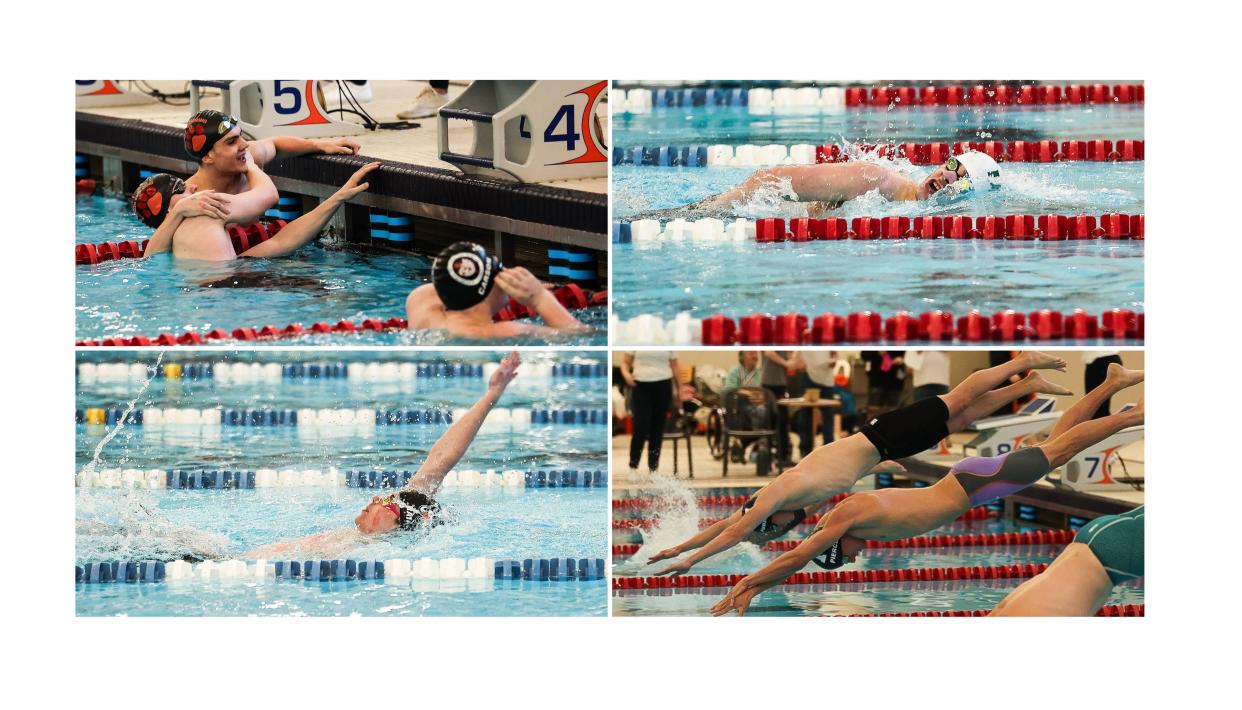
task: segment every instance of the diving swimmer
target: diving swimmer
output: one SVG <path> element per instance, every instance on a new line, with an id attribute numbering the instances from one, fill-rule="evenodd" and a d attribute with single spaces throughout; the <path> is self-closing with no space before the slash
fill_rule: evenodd
<path id="1" fill-rule="evenodd" d="M 876 469 L 883 462 L 908 457 L 937 445 L 941 440 L 1008 403 L 1033 393 L 1068 395 L 1071 391 L 1047 381 L 1040 373 L 1032 372 L 1018 382 L 993 390 L 1013 376 L 1028 370 L 1053 369 L 1063 371 L 1067 365 L 1063 359 L 1037 352 L 1026 352 L 1003 364 L 973 373 L 947 394 L 933 397 L 876 417 L 851 436 L 819 447 L 750 498 L 740 510 L 677 546 L 659 552 L 648 560 L 648 565 L 696 549 L 692 555 L 660 570 L 656 574 L 685 574 L 694 564 L 744 541 L 763 542 L 783 535 L 836 495 L 850 490 L 858 479 L 874 470 L 894 470 L 892 463 Z"/>
<path id="2" fill-rule="evenodd" d="M 658 218 L 691 217 L 699 213 L 709 217 L 731 214 L 735 205 L 746 202 L 762 190 L 780 190 L 787 182 L 789 193 L 780 195 L 785 200 L 807 203 L 809 216 L 818 217 L 841 206 L 848 201 L 874 191 L 889 201 L 920 201 L 938 197 L 944 200 L 1001 188 L 1001 172 L 998 163 L 984 152 L 968 151 L 950 158 L 921 181 L 912 180 L 894 169 L 870 162 L 852 162 L 781 166 L 756 171 L 737 187 L 683 207 L 646 213 L 633 218 Z"/>
<path id="3" fill-rule="evenodd" d="M 520 358 L 517 352 L 510 352 L 490 379 L 487 390 L 482 397 L 444 432 L 427 453 L 426 458 L 408 484 L 395 494 L 384 497 L 374 496 L 354 519 L 354 527 L 327 531 L 296 540 L 279 542 L 250 550 L 245 556 L 252 559 L 282 558 L 291 555 L 306 555 L 325 558 L 341 555 L 370 536 L 397 530 L 415 530 L 444 524 L 443 510 L 435 497 L 444 478 L 463 457 L 489 412 L 498 402 L 517 373 Z"/>
<path id="4" fill-rule="evenodd" d="M 1008 594 L 992 612 L 990 616 L 1094 616 L 1108 600 L 1115 585 L 1144 576 L 1144 505 L 1127 512 L 1096 518 L 1078 530 L 1073 541 L 1063 550 L 1045 571 L 1026 581 Z"/>
<path id="5" fill-rule="evenodd" d="M 946 525 L 973 507 L 1026 489 L 1088 447 L 1125 428 L 1144 423 L 1143 402 L 1131 409 L 1098 419 L 1090 419 L 1102 402 L 1117 392 L 1143 381 L 1143 372 L 1111 364 L 1105 382 L 1090 392 L 1063 414 L 1044 443 L 992 457 L 969 457 L 959 462 L 941 479 L 927 488 L 891 488 L 857 493 L 842 501 L 820 520 L 814 533 L 761 570 L 747 576 L 732 588 L 727 596 L 711 608 L 716 617 L 735 609 L 741 616 L 756 595 L 780 583 L 812 561 L 823 569 L 835 569 L 855 559 L 868 540 L 884 541 L 908 538 Z"/>
<path id="6" fill-rule="evenodd" d="M 452 336 L 476 339 L 485 339 L 530 336 L 547 336 L 558 333 L 586 331 L 587 327 L 571 315 L 530 271 L 521 267 L 506 267 L 481 246 L 465 241 L 452 244 L 439 253 L 432 264 L 432 283 L 415 288 L 405 300 L 409 330 L 444 329 Z M 546 325 L 512 322 L 494 322 L 492 318 L 505 307 L 510 297 L 542 318 Z"/>

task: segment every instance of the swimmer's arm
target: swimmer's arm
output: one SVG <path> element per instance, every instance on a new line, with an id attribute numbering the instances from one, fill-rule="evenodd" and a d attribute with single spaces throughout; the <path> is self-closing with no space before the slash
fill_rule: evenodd
<path id="1" fill-rule="evenodd" d="M 726 529 L 740 520 L 744 514 L 741 510 L 737 510 L 727 517 L 722 519 L 685 541 L 671 548 L 663 550 L 649 558 L 647 565 L 659 561 L 676 557 L 688 551 L 700 548 L 718 536 Z"/>
<path id="2" fill-rule="evenodd" d="M 352 544 L 361 535 L 354 529 L 348 528 L 322 532 L 294 540 L 289 540 L 258 547 L 247 552 L 242 556 L 249 559 L 280 559 L 288 555 L 309 554 L 315 554 L 325 549 L 331 543 L 333 550 L 340 549 L 346 543 Z"/>
<path id="3" fill-rule="evenodd" d="M 184 219 L 184 215 L 174 209 L 161 224 L 151 236 L 143 253 L 144 257 L 168 251 L 172 248 L 173 236 Z"/>
<path id="4" fill-rule="evenodd" d="M 521 358 L 514 351 L 503 360 L 499 369 L 493 376 L 486 392 L 479 400 L 448 428 L 432 447 L 422 465 L 406 486 L 404 490 L 416 490 L 430 496 L 436 492 L 445 476 L 461 459 L 476 436 L 487 415 L 499 400 L 516 373 Z"/>
<path id="5" fill-rule="evenodd" d="M 317 238 L 338 208 L 353 196 L 367 189 L 369 183 L 359 183 L 362 177 L 377 167 L 380 163 L 371 163 L 357 171 L 345 185 L 330 197 L 324 200 L 311 211 L 289 223 L 272 238 L 253 247 L 240 255 L 246 257 L 278 257 L 285 256 Z M 260 173 L 270 183 L 270 179 L 260 171 L 251 171 Z"/>
<path id="6" fill-rule="evenodd" d="M 254 162 L 261 167 L 275 160 L 315 153 L 356 155 L 361 146 L 351 138 L 342 138 L 327 140 L 312 140 L 289 136 L 277 136 L 251 143 L 249 149 Z"/>
<path id="7" fill-rule="evenodd" d="M 227 218 L 226 196 L 210 191 L 195 191 L 191 188 L 192 194 L 176 197 L 167 217 L 150 237 L 143 256 L 147 256 L 168 251 L 172 248 L 173 238 L 178 228 L 187 217 L 208 216 L 223 219 Z"/>
<path id="8" fill-rule="evenodd" d="M 268 210 L 276 204 L 279 199 L 279 193 L 270 178 L 252 162 L 247 172 L 247 181 L 249 189 L 237 195 L 221 195 L 228 207 L 228 216 L 225 223 L 252 224 L 260 220 Z"/>
<path id="9" fill-rule="evenodd" d="M 587 330 L 586 326 L 576 319 L 527 269 L 520 267 L 506 269 L 496 276 L 496 284 L 515 300 L 536 313 L 551 329 L 561 331 L 567 330 L 574 331 Z"/>
<path id="10" fill-rule="evenodd" d="M 905 178 L 895 171 L 876 164 L 861 162 L 851 162 L 840 164 L 826 164 L 822 166 L 809 166 L 813 172 L 802 180 L 795 179 L 794 185 L 800 201 L 838 203 L 859 197 L 873 190 L 879 190 L 884 197 L 890 200 L 913 199 L 913 192 L 916 186 L 914 182 Z"/>
<path id="11" fill-rule="evenodd" d="M 743 579 L 739 584 L 745 590 L 755 589 L 762 591 L 777 585 L 804 567 L 818 555 L 831 548 L 833 544 L 847 533 L 854 523 L 854 517 L 848 507 L 838 505 L 833 511 L 825 523 L 796 547 L 783 554 L 767 566 Z"/>
<path id="12" fill-rule="evenodd" d="M 684 560 L 656 573 L 662 574 L 667 572 L 677 574 L 683 573 L 699 562 L 734 546 L 743 541 L 768 517 L 776 511 L 784 500 L 786 484 L 779 479 L 760 491 L 753 506 L 738 519 L 729 525 L 709 542 Z"/>

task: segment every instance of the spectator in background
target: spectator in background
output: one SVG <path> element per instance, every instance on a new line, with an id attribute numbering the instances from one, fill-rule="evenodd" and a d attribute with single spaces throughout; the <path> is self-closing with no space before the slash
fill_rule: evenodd
<path id="1" fill-rule="evenodd" d="M 756 351 L 739 351 L 738 356 L 738 365 L 731 369 L 725 379 L 724 390 L 726 391 L 743 387 L 757 387 L 760 383 L 760 354 Z"/>
<path id="2" fill-rule="evenodd" d="M 903 392 L 906 373 L 904 362 L 904 351 L 864 351 L 861 356 L 867 366 L 869 385 L 868 405 L 873 408 L 890 409 L 897 405 Z"/>
<path id="3" fill-rule="evenodd" d="M 1105 381 L 1109 365 L 1113 363 L 1123 365 L 1119 352 L 1114 350 L 1107 351 L 1082 351 L 1082 357 L 1085 365 L 1084 380 L 1084 391 L 1089 392 L 1093 390 Z M 1111 397 L 1105 399 L 1091 419 L 1098 419 L 1110 415 Z"/>
<path id="4" fill-rule="evenodd" d="M 795 373 L 805 365 L 793 355 L 792 351 L 763 351 L 761 382 L 762 386 L 772 392 L 776 399 L 782 399 L 788 395 L 789 373 Z M 792 449 L 788 416 L 784 416 L 778 407 L 776 418 L 778 434 L 778 447 L 779 467 L 785 468 L 793 466 L 790 458 Z"/>
<path id="5" fill-rule="evenodd" d="M 643 449 L 646 444 L 648 468 L 653 475 L 657 471 L 667 417 L 674 392 L 680 393 L 677 358 L 671 351 L 638 351 L 624 354 L 621 364 L 621 373 L 626 382 L 633 389 L 630 406 L 633 416 L 633 433 L 630 447 L 629 472 L 631 479 L 638 479 L 638 469 Z"/>
<path id="6" fill-rule="evenodd" d="M 904 359 L 905 366 L 912 371 L 913 398 L 915 402 L 935 396 L 947 394 L 950 390 L 950 359 L 947 352 L 914 350 L 907 353 Z"/>

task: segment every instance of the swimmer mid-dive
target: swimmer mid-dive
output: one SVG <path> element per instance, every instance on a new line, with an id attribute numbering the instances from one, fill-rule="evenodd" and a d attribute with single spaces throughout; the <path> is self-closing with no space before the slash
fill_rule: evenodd
<path id="1" fill-rule="evenodd" d="M 1079 529 L 1074 539 L 1057 557 L 1045 571 L 1026 581 L 1009 593 L 993 611 L 990 616 L 1094 616 L 1107 601 L 1115 585 L 1144 576 L 1144 506 L 1140 505 L 1127 513 L 1098 517 Z"/>
<path id="2" fill-rule="evenodd" d="M 576 319 L 544 286 L 530 271 L 521 267 L 506 267 L 481 246 L 468 242 L 457 242 L 447 247 L 435 258 L 432 268 L 432 283 L 415 288 L 405 300 L 409 330 L 439 329 L 453 336 L 476 339 L 486 339 L 528 336 L 549 336 L 557 333 L 586 331 L 588 327 Z M 510 297 L 542 318 L 546 326 L 515 322 L 494 322 L 492 318 L 505 307 Z"/>
<path id="3" fill-rule="evenodd" d="M 1098 419 L 1091 419 L 1100 404 L 1121 390 L 1143 381 L 1143 373 L 1111 364 L 1106 380 L 1063 414 L 1046 440 L 1035 446 L 1019 449 L 999 456 L 966 458 L 954 465 L 947 475 L 927 488 L 891 488 L 857 493 L 842 501 L 820 520 L 814 533 L 761 570 L 742 578 L 711 611 L 718 616 L 735 609 L 741 616 L 757 594 L 777 585 L 811 562 L 825 569 L 835 569 L 855 559 L 868 540 L 886 541 L 909 538 L 946 525 L 973 507 L 1026 489 L 1082 451 L 1117 432 L 1144 422 L 1143 402 L 1131 409 Z"/>
<path id="4" fill-rule="evenodd" d="M 921 181 L 912 180 L 893 168 L 865 161 L 772 167 L 757 171 L 735 188 L 682 207 L 636 215 L 630 219 L 732 215 L 736 205 L 745 203 L 761 191 L 780 192 L 780 199 L 808 204 L 809 217 L 817 217 L 842 206 L 845 202 L 875 191 L 889 201 L 908 201 L 956 198 L 1000 188 L 1001 179 L 999 163 L 983 152 L 968 151 L 950 158 Z"/>
<path id="5" fill-rule="evenodd" d="M 648 564 L 697 549 L 695 553 L 655 574 L 682 574 L 701 561 L 746 540 L 761 542 L 783 535 L 836 495 L 850 490 L 859 478 L 876 469 L 879 463 L 912 456 L 937 445 L 942 439 L 1008 403 L 1033 393 L 1069 395 L 1071 391 L 1047 381 L 1037 371 L 1000 389 L 993 389 L 1023 371 L 1046 369 L 1065 370 L 1065 360 L 1038 352 L 1026 352 L 1003 364 L 973 373 L 947 394 L 926 399 L 876 417 L 851 436 L 820 446 L 749 499 L 742 509 L 681 544 L 650 557 Z"/>
<path id="6" fill-rule="evenodd" d="M 489 412 L 494 407 L 516 375 L 520 360 L 518 352 L 512 352 L 500 362 L 500 368 L 491 376 L 486 393 L 444 432 L 427 453 L 426 458 L 408 484 L 397 493 L 382 498 L 375 495 L 354 520 L 354 527 L 323 532 L 300 539 L 276 543 L 253 549 L 244 555 L 249 558 L 281 558 L 290 555 L 309 555 L 327 557 L 342 554 L 369 536 L 396 530 L 414 530 L 444 524 L 443 512 L 435 497 L 444 478 L 463 457 Z"/>
<path id="7" fill-rule="evenodd" d="M 331 217 L 344 203 L 370 186 L 361 180 L 380 165 L 377 161 L 363 166 L 333 195 L 323 200 L 312 210 L 290 222 L 273 237 L 237 255 L 226 229 L 227 224 L 248 224 L 258 221 L 269 207 L 269 194 L 275 194 L 275 188 L 268 176 L 254 164 L 247 171 L 250 188 L 241 194 L 231 195 L 213 191 L 191 191 L 186 182 L 166 173 L 154 175 L 142 183 L 133 194 L 133 209 L 146 224 L 156 228 L 143 254 L 147 256 L 171 250 L 176 258 L 215 261 L 231 260 L 238 257 L 269 258 L 286 256 L 319 237 Z"/>

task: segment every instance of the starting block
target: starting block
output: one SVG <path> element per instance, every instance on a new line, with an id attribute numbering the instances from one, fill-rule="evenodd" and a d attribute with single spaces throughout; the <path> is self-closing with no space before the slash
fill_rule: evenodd
<path id="1" fill-rule="evenodd" d="M 120 80 L 75 80 L 76 87 L 75 102 L 77 108 L 88 108 L 108 106 L 138 105 L 155 102 L 155 99 L 143 93 L 126 90 L 120 86 Z"/>
<path id="2" fill-rule="evenodd" d="M 1130 484 L 1116 481 L 1110 476 L 1110 468 L 1118 450 L 1144 437 L 1144 426 L 1140 425 L 1121 430 L 1090 448 L 1078 454 L 1064 465 L 1061 477 L 1061 483 L 1068 488 L 1081 491 L 1116 489 L 1131 490 Z M 1134 404 L 1128 404 L 1121 409 L 1119 413 L 1134 408 Z"/>
<path id="3" fill-rule="evenodd" d="M 597 118 L 608 81 L 561 81 L 477 80 L 438 111 L 440 158 L 467 173 L 526 182 L 537 182 L 607 176 L 609 164 L 607 142 Z M 471 146 L 465 153 L 450 150 L 448 135 L 448 119 L 471 121 L 474 129 Z"/>
<path id="4" fill-rule="evenodd" d="M 997 456 L 1016 450 L 1023 439 L 1046 429 L 1059 419 L 1062 413 L 1054 411 L 1056 400 L 1049 397 L 1039 397 L 1026 404 L 1017 414 L 983 419 L 975 421 L 973 428 L 978 432 L 975 438 L 963 445 L 963 455 L 967 455 L 967 450 L 973 450 L 975 455 L 984 457 Z"/>
<path id="5" fill-rule="evenodd" d="M 364 132 L 364 126 L 331 118 L 321 101 L 320 80 L 192 80 L 191 85 L 191 115 L 199 110 L 199 88 L 210 87 L 221 89 L 223 97 L 223 112 L 238 116 L 242 130 L 249 138 L 260 139 L 282 135 L 310 138 L 356 135 Z"/>

